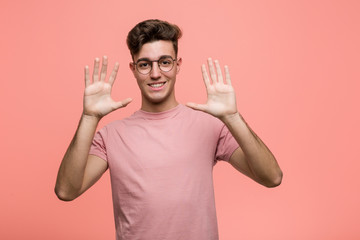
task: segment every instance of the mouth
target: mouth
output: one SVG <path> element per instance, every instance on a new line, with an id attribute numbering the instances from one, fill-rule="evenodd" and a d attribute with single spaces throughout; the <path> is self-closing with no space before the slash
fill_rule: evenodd
<path id="1" fill-rule="evenodd" d="M 153 83 L 147 85 L 153 90 L 161 90 L 164 86 L 166 83 L 167 82 L 159 82 L 157 83 Z"/>

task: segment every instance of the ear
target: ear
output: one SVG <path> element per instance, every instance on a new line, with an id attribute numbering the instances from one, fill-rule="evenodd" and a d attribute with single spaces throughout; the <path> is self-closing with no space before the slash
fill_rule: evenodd
<path id="1" fill-rule="evenodd" d="M 133 73 L 134 75 L 136 68 L 135 70 L 135 65 L 132 61 L 131 63 L 130 61 L 129 66 L 130 69 Z"/>
<path id="2" fill-rule="evenodd" d="M 177 62 L 176 60 L 177 68 L 177 75 L 179 73 L 181 64 L 182 64 L 182 58 L 178 58 Z"/>

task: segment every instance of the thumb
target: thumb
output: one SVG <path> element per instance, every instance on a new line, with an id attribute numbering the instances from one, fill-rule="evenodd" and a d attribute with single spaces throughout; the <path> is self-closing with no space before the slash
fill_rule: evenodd
<path id="1" fill-rule="evenodd" d="M 186 103 L 186 107 L 187 106 L 195 110 L 204 111 L 202 112 L 207 112 L 207 105 L 203 104 L 199 104 L 191 102 L 187 102 L 189 103 Z"/>
<path id="2" fill-rule="evenodd" d="M 113 104 L 114 110 L 118 109 L 119 108 L 126 107 L 132 100 L 132 98 L 127 98 L 121 101 L 116 102 Z"/>

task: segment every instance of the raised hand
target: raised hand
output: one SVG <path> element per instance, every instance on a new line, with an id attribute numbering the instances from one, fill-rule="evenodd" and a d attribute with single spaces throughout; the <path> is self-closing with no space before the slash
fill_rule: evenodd
<path id="1" fill-rule="evenodd" d="M 131 98 L 127 98 L 121 101 L 115 102 L 111 97 L 111 92 L 113 84 L 116 78 L 117 73 L 119 68 L 119 63 L 115 63 L 114 69 L 112 71 L 108 81 L 105 81 L 107 72 L 108 59 L 104 55 L 102 62 L 101 72 L 99 73 L 100 60 L 96 57 L 94 64 L 94 69 L 92 77 L 92 82 L 90 81 L 89 68 L 87 65 L 85 68 L 85 85 L 83 109 L 83 114 L 89 116 L 95 117 L 99 119 L 111 112 L 119 108 L 124 107 L 129 104 L 132 100 Z"/>
<path id="2" fill-rule="evenodd" d="M 196 110 L 199 110 L 210 114 L 222 120 L 227 117 L 229 117 L 237 113 L 236 99 L 234 90 L 231 84 L 230 75 L 228 66 L 225 66 L 225 83 L 224 81 L 219 62 L 215 59 L 215 67 L 211 58 L 208 59 L 208 64 L 211 80 L 210 79 L 204 63 L 201 68 L 203 79 L 206 87 L 207 93 L 207 100 L 206 104 L 187 103 L 186 105 Z"/>

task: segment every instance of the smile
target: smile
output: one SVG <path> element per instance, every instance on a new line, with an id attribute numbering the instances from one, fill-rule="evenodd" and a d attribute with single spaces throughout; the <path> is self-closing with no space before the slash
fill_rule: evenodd
<path id="1" fill-rule="evenodd" d="M 148 84 L 148 86 L 149 86 L 154 90 L 159 90 L 163 88 L 163 87 L 166 83 L 167 82 L 163 82 L 161 83 L 156 83 Z"/>

